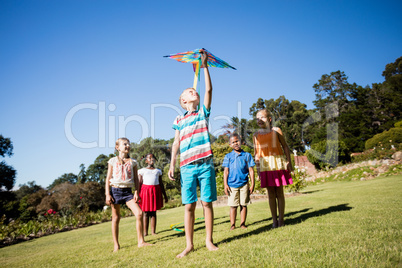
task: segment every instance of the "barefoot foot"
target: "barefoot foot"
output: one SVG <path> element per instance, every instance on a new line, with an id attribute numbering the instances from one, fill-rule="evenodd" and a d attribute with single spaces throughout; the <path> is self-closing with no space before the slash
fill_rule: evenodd
<path id="1" fill-rule="evenodd" d="M 116 247 L 115 245 L 113 252 L 115 252 L 119 251 L 120 247 L 118 244 Z"/>
<path id="2" fill-rule="evenodd" d="M 180 258 L 184 257 L 192 251 L 193 251 L 193 247 L 188 247 L 190 248 L 187 248 L 182 252 L 176 256 L 176 258 Z"/>
<path id="3" fill-rule="evenodd" d="M 215 251 L 219 249 L 217 246 L 216 246 L 211 242 L 206 242 L 206 246 L 208 250 L 213 251 Z"/>
<path id="4" fill-rule="evenodd" d="M 234 230 L 236 228 L 234 223 L 232 226 L 231 224 L 230 230 Z"/>
<path id="5" fill-rule="evenodd" d="M 152 246 L 154 245 L 149 243 L 143 242 L 142 243 L 138 243 L 138 246 L 139 248 L 147 246 Z"/>

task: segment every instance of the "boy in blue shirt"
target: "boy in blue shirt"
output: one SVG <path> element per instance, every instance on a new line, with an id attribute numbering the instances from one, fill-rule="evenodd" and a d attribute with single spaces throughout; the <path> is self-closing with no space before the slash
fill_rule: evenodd
<path id="1" fill-rule="evenodd" d="M 228 197 L 228 204 L 231 208 L 230 215 L 231 230 L 235 229 L 235 225 L 237 213 L 237 208 L 240 204 L 241 225 L 239 226 L 243 229 L 247 228 L 245 224 L 247 213 L 247 205 L 250 201 L 250 195 L 254 189 L 254 169 L 255 163 L 251 154 L 242 150 L 240 143 L 240 138 L 237 133 L 233 133 L 229 139 L 229 144 L 233 151 L 225 155 L 222 166 L 224 167 L 224 189 L 225 193 Z M 251 186 L 248 182 L 250 176 Z"/>

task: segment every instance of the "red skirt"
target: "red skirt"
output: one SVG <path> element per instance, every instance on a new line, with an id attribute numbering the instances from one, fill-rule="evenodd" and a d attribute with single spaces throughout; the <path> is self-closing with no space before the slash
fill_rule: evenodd
<path id="1" fill-rule="evenodd" d="M 276 170 L 272 171 L 266 171 L 260 172 L 261 187 L 263 188 L 270 187 L 278 187 L 282 185 L 286 185 L 293 184 L 293 180 L 292 180 L 290 172 L 287 170 Z"/>
<path id="2" fill-rule="evenodd" d="M 161 190 L 160 185 L 144 185 L 144 183 L 141 187 L 140 198 L 140 204 L 139 204 L 142 210 L 147 212 L 152 211 L 156 211 L 162 208 L 163 206 L 163 199 Z"/>

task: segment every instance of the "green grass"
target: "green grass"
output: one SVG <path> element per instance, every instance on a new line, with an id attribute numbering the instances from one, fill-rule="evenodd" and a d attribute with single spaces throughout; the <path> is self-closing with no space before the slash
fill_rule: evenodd
<path id="1" fill-rule="evenodd" d="M 286 207 L 285 228 L 271 229 L 272 222 L 266 200 L 249 205 L 248 230 L 238 229 L 229 232 L 228 207 L 216 207 L 215 212 L 214 239 L 220 249 L 211 253 L 204 247 L 205 233 L 203 221 L 196 221 L 195 230 L 195 251 L 181 260 L 174 257 L 186 247 L 184 233 L 170 230 L 169 226 L 183 221 L 184 207 L 160 211 L 158 215 L 157 235 L 145 237 L 147 241 L 155 246 L 137 249 L 134 217 L 122 219 L 120 226 L 120 243 L 122 247 L 118 253 L 112 253 L 113 247 L 110 222 L 32 240 L 0 249 L 0 267 L 153 267 L 157 266 L 190 267 L 244 267 L 395 267 L 401 265 L 402 248 L 401 243 L 402 217 L 402 176 L 398 175 L 363 181 L 337 181 L 306 187 L 304 194 L 286 199 Z M 202 217 L 202 210 L 197 208 L 196 217 Z"/>

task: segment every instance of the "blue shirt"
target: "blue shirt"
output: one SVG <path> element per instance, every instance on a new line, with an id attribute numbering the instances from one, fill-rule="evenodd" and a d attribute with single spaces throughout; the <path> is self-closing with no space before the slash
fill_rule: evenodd
<path id="1" fill-rule="evenodd" d="M 255 166 L 255 163 L 250 153 L 242 151 L 239 154 L 233 150 L 233 151 L 225 155 L 222 166 L 229 168 L 228 182 L 228 186 L 231 187 L 238 188 L 244 186 L 248 181 L 249 167 Z"/>

